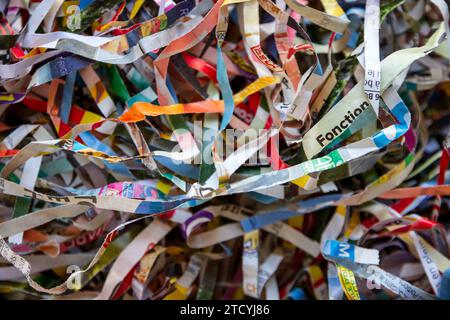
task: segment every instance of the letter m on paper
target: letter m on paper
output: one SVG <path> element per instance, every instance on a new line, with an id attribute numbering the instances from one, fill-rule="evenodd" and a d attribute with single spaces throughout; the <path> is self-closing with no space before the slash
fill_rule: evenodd
<path id="1" fill-rule="evenodd" d="M 347 258 L 353 261 L 354 261 L 354 253 L 355 247 L 350 244 L 337 241 L 332 241 L 331 244 L 331 255 L 335 257 L 343 258 Z"/>

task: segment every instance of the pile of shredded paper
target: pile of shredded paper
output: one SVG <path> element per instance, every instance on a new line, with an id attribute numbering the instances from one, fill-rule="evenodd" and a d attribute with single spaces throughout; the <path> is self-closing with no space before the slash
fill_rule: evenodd
<path id="1" fill-rule="evenodd" d="M 149 300 L 200 299 L 288 299 L 353 300 L 376 299 L 450 299 L 450 127 L 449 8 L 446 0 L 1 0 L 0 11 L 0 299 L 128 299 Z"/>

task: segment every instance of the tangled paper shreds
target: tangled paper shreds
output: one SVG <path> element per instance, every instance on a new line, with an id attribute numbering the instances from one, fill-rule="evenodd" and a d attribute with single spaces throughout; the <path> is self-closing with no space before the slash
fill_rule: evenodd
<path id="1" fill-rule="evenodd" d="M 392 0 L 388 1 L 219 0 L 145 1 L 138 0 L 12 1 L 0 2 L 0 167 L 0 292 L 5 299 L 232 299 L 412 299 L 449 299 L 449 204 L 448 165 L 450 157 L 449 109 L 450 101 L 449 61 L 450 57 L 448 5 L 443 0 L 421 1 Z"/>

